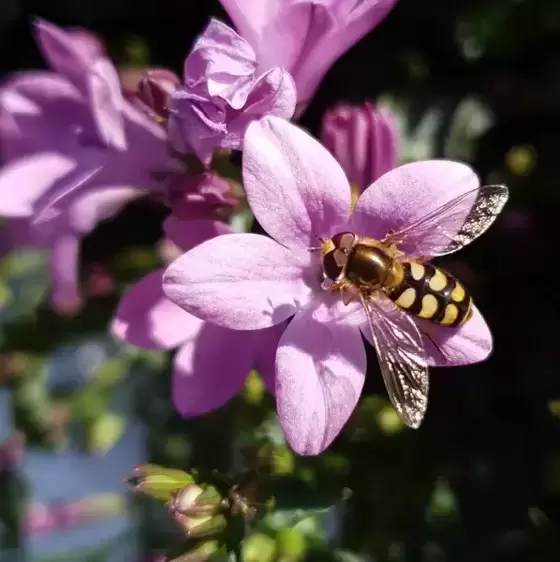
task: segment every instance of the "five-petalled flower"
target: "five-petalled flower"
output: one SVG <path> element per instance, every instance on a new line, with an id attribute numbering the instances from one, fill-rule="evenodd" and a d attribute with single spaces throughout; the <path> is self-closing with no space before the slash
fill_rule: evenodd
<path id="1" fill-rule="evenodd" d="M 361 195 L 353 212 L 351 208 L 351 188 L 343 170 L 330 153 L 307 133 L 279 118 L 268 117 L 250 125 L 244 140 L 243 178 L 248 200 L 256 218 L 271 238 L 255 234 L 226 234 L 203 243 L 181 256 L 168 268 L 163 277 L 164 291 L 171 300 L 190 313 L 213 324 L 236 330 L 260 330 L 291 320 L 280 339 L 276 355 L 276 400 L 280 422 L 290 446 L 299 454 L 318 454 L 330 444 L 343 427 L 357 403 L 363 386 L 367 363 L 361 334 L 370 339 L 365 313 L 359 303 L 344 304 L 339 296 L 323 289 L 321 255 L 316 249 L 338 232 L 347 231 L 379 240 L 391 231 L 399 230 L 447 202 L 479 186 L 478 178 L 468 166 L 450 161 L 424 161 L 398 167 L 383 175 Z M 420 319 L 415 319 L 425 337 L 424 345 L 428 362 L 439 366 L 468 364 L 484 360 L 492 350 L 491 334 L 480 312 L 475 308 L 472 318 L 459 329 L 444 328 Z M 426 257 L 430 256 L 430 246 L 423 240 L 415 240 L 415 246 Z"/>

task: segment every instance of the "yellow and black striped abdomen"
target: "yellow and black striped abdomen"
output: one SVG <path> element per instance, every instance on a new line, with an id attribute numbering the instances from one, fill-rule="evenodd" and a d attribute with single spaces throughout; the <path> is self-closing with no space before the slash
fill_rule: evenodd
<path id="1" fill-rule="evenodd" d="M 403 281 L 397 286 L 386 290 L 388 297 L 398 306 L 402 309 L 421 318 L 429 320 L 440 325 L 455 327 L 463 324 L 472 316 L 472 299 L 463 286 L 457 279 L 448 273 L 430 264 L 423 264 L 412 262 L 402 262 L 404 273 Z"/>

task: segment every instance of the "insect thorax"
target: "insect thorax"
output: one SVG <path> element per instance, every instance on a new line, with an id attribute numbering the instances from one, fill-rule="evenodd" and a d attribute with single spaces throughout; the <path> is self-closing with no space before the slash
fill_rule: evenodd
<path id="1" fill-rule="evenodd" d="M 401 283 L 386 291 L 387 295 L 397 306 L 410 313 L 438 324 L 448 326 L 459 326 L 469 319 L 472 313 L 472 299 L 460 282 L 450 274 L 430 264 L 422 264 L 412 261 L 402 261 L 404 275 Z"/>
<path id="2" fill-rule="evenodd" d="M 357 243 L 348 257 L 345 274 L 347 279 L 356 286 L 371 289 L 378 288 L 385 284 L 392 272 L 394 260 L 382 248 L 374 247 L 368 244 Z"/>

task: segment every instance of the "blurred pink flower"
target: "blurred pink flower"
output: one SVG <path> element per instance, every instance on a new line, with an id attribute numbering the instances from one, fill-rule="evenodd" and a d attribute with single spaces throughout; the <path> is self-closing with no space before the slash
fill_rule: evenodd
<path id="1" fill-rule="evenodd" d="M 333 63 L 351 47 L 382 21 L 397 0 L 220 0 L 239 32 L 252 46 L 256 54 L 259 66 L 263 70 L 276 66 L 284 67 L 294 78 L 297 89 L 298 105 L 303 106 L 309 102 L 325 74 Z"/>
<path id="2" fill-rule="evenodd" d="M 321 136 L 322 143 L 340 163 L 350 182 L 360 193 L 385 173 L 394 168 L 398 162 L 398 140 L 397 131 L 391 115 L 385 111 L 377 111 L 367 102 L 361 106 L 355 106 L 344 104 L 337 105 L 329 110 L 323 117 Z"/>
<path id="3" fill-rule="evenodd" d="M 183 255 L 166 270 L 163 279 L 164 292 L 172 301 L 191 314 L 225 328 L 236 330 L 267 330 L 292 318 L 280 339 L 276 355 L 276 396 L 279 419 L 289 444 L 299 454 L 318 454 L 328 446 L 340 431 L 356 405 L 362 389 L 366 367 L 366 355 L 361 336 L 371 339 L 365 314 L 359 303 L 344 305 L 339 296 L 321 288 L 323 273 L 320 252 L 312 251 L 338 232 L 348 231 L 380 240 L 391 230 L 402 228 L 451 199 L 478 187 L 478 178 L 468 166 L 449 161 L 428 161 L 409 164 L 390 171 L 365 190 L 351 215 L 351 189 L 343 170 L 327 150 L 306 133 L 282 119 L 268 117 L 249 126 L 244 143 L 243 178 L 249 204 L 258 221 L 272 238 L 254 234 L 226 234 L 204 242 Z M 450 329 L 388 309 L 381 300 L 384 312 L 399 326 L 406 321 L 421 329 L 428 360 L 433 365 L 457 365 L 477 362 L 487 358 L 492 348 L 491 334 L 480 312 L 474 308 L 472 318 L 460 328 Z M 430 240 L 418 239 L 415 245 L 421 255 L 430 256 Z"/>
<path id="4" fill-rule="evenodd" d="M 246 129 L 249 123 L 266 115 L 274 115 L 290 118 L 295 110 L 296 96 L 295 86 L 291 77 L 282 67 L 272 65 L 264 72 L 257 72 L 258 65 L 254 51 L 246 41 L 225 24 L 213 19 L 195 43 L 184 64 L 184 84 L 173 91 L 169 99 L 169 119 L 168 123 L 170 139 L 175 148 L 182 153 L 194 153 L 204 162 L 208 162 L 216 148 L 239 149 Z"/>
<path id="5" fill-rule="evenodd" d="M 121 301 L 112 324 L 112 332 L 117 338 L 144 349 L 179 349 L 174 358 L 173 377 L 173 400 L 176 408 L 184 416 L 196 416 L 209 412 L 222 406 L 241 390 L 247 376 L 252 368 L 258 369 L 269 389 L 274 389 L 274 355 L 283 324 L 266 330 L 248 331 L 231 330 L 204 321 L 186 312 L 167 298 L 163 292 L 162 281 L 164 270 L 157 270 L 146 276 L 129 289 Z M 205 240 L 231 232 L 230 228 L 222 223 L 210 221 L 184 221 L 172 216 L 165 221 L 164 226 L 167 237 L 184 251 L 192 248 Z"/>
<path id="6" fill-rule="evenodd" d="M 0 445 L 0 473 L 4 470 L 9 469 L 16 465 L 24 454 L 25 440 L 24 434 L 20 433 L 14 433 Z"/>
<path id="7" fill-rule="evenodd" d="M 96 42 L 88 35 L 67 32 L 47 22 L 39 21 L 36 25 L 38 42 L 53 72 L 23 72 L 10 79 L 0 90 L 0 149 L 6 165 L 0 172 L 0 215 L 9 218 L 6 233 L 13 247 L 28 245 L 38 246 L 49 250 L 52 282 L 52 303 L 58 312 L 73 313 L 80 309 L 82 302 L 79 286 L 79 241 L 95 228 L 98 223 L 115 215 L 124 205 L 148 192 L 160 193 L 166 199 L 168 186 L 180 182 L 192 197 L 201 185 L 213 184 L 215 188 L 209 206 L 230 204 L 226 197 L 219 196 L 229 188 L 212 177 L 186 183 L 182 179 L 187 172 L 185 165 L 171 155 L 166 130 L 148 115 L 134 107 L 123 98 L 117 73 Z"/>
<path id="8" fill-rule="evenodd" d="M 123 515 L 123 502 L 119 495 L 112 494 L 99 494 L 99 495 L 72 501 L 51 502 L 47 504 L 39 503 L 31 504 L 28 509 L 24 529 L 27 534 L 48 534 L 73 528 L 98 519 Z"/>

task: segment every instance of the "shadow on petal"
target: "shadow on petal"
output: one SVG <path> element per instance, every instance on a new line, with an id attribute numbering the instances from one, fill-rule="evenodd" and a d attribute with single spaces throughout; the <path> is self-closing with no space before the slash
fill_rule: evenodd
<path id="1" fill-rule="evenodd" d="M 200 326 L 200 330 L 181 347 L 174 360 L 173 386 L 173 401 L 180 414 L 186 417 L 192 417 L 208 413 L 224 405 L 241 390 L 246 378 L 255 362 L 260 331 L 237 331 L 219 327 L 203 321 Z"/>

